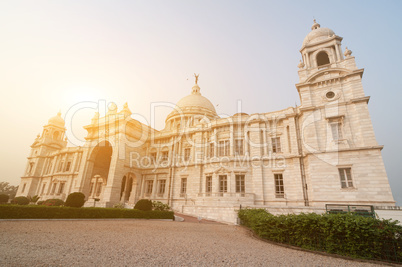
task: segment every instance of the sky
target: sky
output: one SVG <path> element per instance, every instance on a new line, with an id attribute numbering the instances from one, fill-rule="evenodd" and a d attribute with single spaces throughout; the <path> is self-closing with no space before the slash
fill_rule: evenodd
<path id="1" fill-rule="evenodd" d="M 194 80 L 193 74 L 198 72 L 201 91 L 216 107 L 218 114 L 230 116 L 237 112 L 237 101 L 242 101 L 242 111 L 249 114 L 274 111 L 301 104 L 295 85 L 298 81 L 297 66 L 301 58 L 299 50 L 315 18 L 323 27 L 327 27 L 343 38 L 342 51 L 346 46 L 352 50 L 359 68 L 364 68 L 363 87 L 366 95 L 370 96 L 369 109 L 378 143 L 385 146 L 382 153 L 393 195 L 398 204 L 402 205 L 402 145 L 400 141 L 402 134 L 402 88 L 400 79 L 402 75 L 402 15 L 402 1 L 215 1 L 117 1 L 40 1 L 4 1 L 0 2 L 0 31 L 2 36 L 0 47 L 0 123 L 1 127 L 0 180 L 18 185 L 25 168 L 30 146 L 47 121 L 60 110 L 63 116 L 74 109 L 74 119 L 69 125 L 74 137 L 69 145 L 81 145 L 85 132 L 81 126 L 89 124 L 95 110 L 89 108 L 76 108 L 106 102 L 115 102 L 120 110 L 126 101 L 135 118 L 145 123 L 150 123 L 150 103 L 164 101 L 174 103 L 190 93 Z M 161 129 L 170 110 L 159 108 L 156 112 L 156 128 Z"/>

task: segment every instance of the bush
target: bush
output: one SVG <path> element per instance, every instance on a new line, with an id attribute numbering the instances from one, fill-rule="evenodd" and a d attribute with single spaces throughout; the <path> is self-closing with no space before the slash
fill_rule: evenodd
<path id="1" fill-rule="evenodd" d="M 43 205 L 44 201 L 37 201 L 36 204 L 39 205 Z"/>
<path id="2" fill-rule="evenodd" d="M 30 201 L 29 200 L 27 197 L 21 196 L 19 197 L 15 197 L 12 202 L 13 204 L 22 205 L 28 205 Z"/>
<path id="3" fill-rule="evenodd" d="M 168 211 L 170 210 L 170 206 L 167 204 L 163 203 L 159 201 L 154 201 L 153 200 L 152 205 L 153 210 L 164 211 Z"/>
<path id="4" fill-rule="evenodd" d="M 148 199 L 142 199 L 140 200 L 135 204 L 134 209 L 145 211 L 149 211 L 152 210 L 152 201 Z"/>
<path id="5" fill-rule="evenodd" d="M 69 194 L 66 201 L 64 205 L 68 207 L 75 207 L 79 208 L 83 206 L 85 202 L 85 196 L 83 193 L 79 192 L 76 192 Z"/>
<path id="6" fill-rule="evenodd" d="M 274 241 L 313 250 L 325 251 L 331 253 L 359 258 L 402 262 L 402 226 L 398 225 L 398 221 L 382 220 L 350 214 L 327 214 L 319 215 L 314 213 L 297 215 L 293 214 L 275 216 L 262 209 L 241 209 L 238 214 L 242 224 L 250 228 L 258 235 L 263 238 Z"/>
<path id="7" fill-rule="evenodd" d="M 49 199 L 45 201 L 41 204 L 43 205 L 48 206 L 62 206 L 64 205 L 64 201 L 63 201 L 60 199 Z"/>
<path id="8" fill-rule="evenodd" d="M 0 194 L 0 203 L 2 203 L 3 204 L 8 202 L 9 198 L 9 196 L 5 194 Z"/>
<path id="9" fill-rule="evenodd" d="M 85 219 L 120 218 L 131 218 L 154 219 L 174 219 L 174 213 L 171 211 L 145 211 L 130 209 L 102 208 L 80 208 L 47 206 L 29 205 L 25 206 L 11 205 L 0 205 L 0 219 Z"/>
<path id="10" fill-rule="evenodd" d="M 113 205 L 113 209 L 114 208 L 122 209 L 125 208 L 125 205 L 122 203 L 117 203 Z"/>
<path id="11" fill-rule="evenodd" d="M 37 195 L 36 195 L 32 197 L 28 196 L 29 201 L 33 203 L 35 203 L 41 198 Z"/>

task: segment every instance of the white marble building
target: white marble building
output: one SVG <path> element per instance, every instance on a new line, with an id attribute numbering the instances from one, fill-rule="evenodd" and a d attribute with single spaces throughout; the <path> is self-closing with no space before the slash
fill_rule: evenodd
<path id="1" fill-rule="evenodd" d="M 300 50 L 302 58 L 299 64 L 299 82 L 296 87 L 300 95 L 301 105 L 277 111 L 257 114 L 238 113 L 228 118 L 219 118 L 211 101 L 201 95 L 197 80 L 190 94 L 176 103 L 176 109 L 167 116 L 164 130 L 158 131 L 131 118 L 127 103 L 120 112 L 115 105 L 111 105 L 105 116 L 100 117 L 96 114 L 89 125 L 84 127 L 88 132 L 84 147 L 66 147 L 65 125 L 60 113 L 49 120 L 42 133 L 35 139 L 17 195 L 39 195 L 41 199 L 56 198 L 65 199 L 69 193 L 79 191 L 87 196 L 87 205 L 93 205 L 94 199 L 99 199 L 97 206 L 111 206 L 120 202 L 132 207 L 138 199 L 147 198 L 168 203 L 176 210 L 190 214 L 195 214 L 214 219 L 230 221 L 226 215 L 241 205 L 260 207 L 322 208 L 326 203 L 363 204 L 386 206 L 395 206 L 381 154 L 382 147 L 376 141 L 368 109 L 369 97 L 364 94 L 362 83 L 363 69 L 357 68 L 352 52 L 346 48 L 343 54 L 341 48 L 342 38 L 327 28 L 322 28 L 314 21 L 311 32 L 306 36 Z"/>

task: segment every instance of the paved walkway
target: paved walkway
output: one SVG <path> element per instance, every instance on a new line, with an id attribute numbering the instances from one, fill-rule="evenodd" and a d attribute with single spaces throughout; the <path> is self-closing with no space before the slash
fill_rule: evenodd
<path id="1" fill-rule="evenodd" d="M 211 224 L 222 224 L 223 226 L 223 223 L 218 222 L 210 220 L 205 219 L 201 219 L 200 222 L 197 217 L 190 216 L 175 212 L 174 214 L 184 219 L 184 222 L 196 223 Z"/>
<path id="2" fill-rule="evenodd" d="M 54 221 L 50 220 L 36 221 L 0 221 L 0 266 L 369 266 L 369 264 L 360 262 L 344 260 L 286 248 L 270 244 L 252 237 L 249 231 L 237 226 L 214 223 L 201 223 L 165 221 L 129 220 L 63 220 Z"/>

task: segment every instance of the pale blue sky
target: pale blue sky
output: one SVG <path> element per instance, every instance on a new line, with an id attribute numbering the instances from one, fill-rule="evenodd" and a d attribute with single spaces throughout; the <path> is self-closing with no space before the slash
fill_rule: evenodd
<path id="1" fill-rule="evenodd" d="M 2 126 L 0 159 L 2 163 L 1 180 L 17 184 L 24 170 L 29 147 L 48 119 L 61 109 L 63 113 L 79 101 L 96 101 L 103 99 L 116 102 L 120 107 L 127 101 L 131 110 L 149 119 L 149 104 L 154 101 L 169 101 L 174 103 L 191 91 L 193 72 L 200 73 L 201 92 L 217 106 L 218 113 L 231 115 L 235 113 L 237 100 L 242 100 L 244 112 L 251 113 L 275 111 L 300 103 L 294 84 L 298 83 L 297 67 L 300 57 L 299 49 L 312 24 L 313 16 L 324 27 L 328 27 L 344 38 L 342 47 L 352 50 L 359 68 L 364 68 L 363 84 L 366 95 L 371 96 L 369 108 L 378 142 L 384 145 L 383 157 L 395 199 L 402 205 L 402 146 L 400 140 L 402 133 L 402 87 L 400 82 L 402 57 L 402 1 L 187 1 L 14 1 L 0 1 L 0 30 L 2 37 L 0 56 L 0 96 L 2 100 L 0 122 Z M 93 111 L 87 110 L 79 113 L 79 120 L 73 127 L 82 135 L 81 126 L 90 123 Z M 162 129 L 164 119 L 169 111 L 160 112 L 157 126 Z"/>

